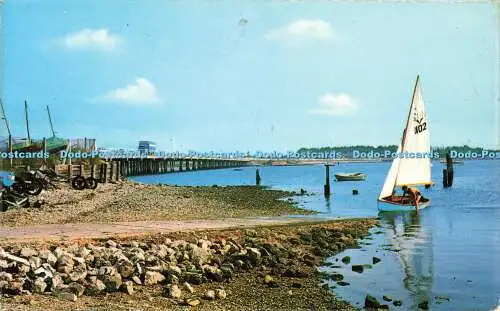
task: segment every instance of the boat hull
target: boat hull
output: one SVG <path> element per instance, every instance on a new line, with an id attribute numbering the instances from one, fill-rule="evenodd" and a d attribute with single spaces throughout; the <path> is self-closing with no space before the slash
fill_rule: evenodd
<path id="1" fill-rule="evenodd" d="M 378 200 L 378 206 L 377 206 L 379 211 L 391 212 L 402 211 L 415 211 L 415 205 L 398 203 L 385 200 Z M 427 201 L 419 203 L 418 210 L 422 210 L 430 205 L 431 200 L 427 200 Z"/>
<path id="2" fill-rule="evenodd" d="M 361 181 L 365 180 L 366 176 L 367 175 L 362 174 L 356 175 L 344 175 L 334 174 L 335 177 L 337 181 Z"/>

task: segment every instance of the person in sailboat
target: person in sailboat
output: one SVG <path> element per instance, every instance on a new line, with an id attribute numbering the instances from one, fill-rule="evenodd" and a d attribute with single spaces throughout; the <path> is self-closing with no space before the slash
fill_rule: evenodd
<path id="1" fill-rule="evenodd" d="M 419 202 L 422 197 L 422 196 L 420 192 L 417 188 L 409 187 L 407 187 L 406 185 L 402 187 L 405 197 L 407 195 L 413 204 L 415 204 L 416 209 L 418 210 L 418 206 Z"/>

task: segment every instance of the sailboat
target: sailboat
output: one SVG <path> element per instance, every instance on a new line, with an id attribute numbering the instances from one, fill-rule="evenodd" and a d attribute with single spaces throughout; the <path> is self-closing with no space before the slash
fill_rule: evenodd
<path id="1" fill-rule="evenodd" d="M 382 189 L 378 199 L 378 207 L 379 211 L 409 211 L 417 209 L 415 205 L 407 196 L 395 194 L 396 187 L 423 185 L 428 186 L 432 185 L 431 174 L 430 147 L 428 122 L 420 86 L 420 78 L 417 76 L 406 124 L 401 141 L 397 150 L 396 156 L 387 175 Z M 418 203 L 418 209 L 425 209 L 430 203 L 430 199 L 426 198 L 422 196 Z"/>
<path id="2" fill-rule="evenodd" d="M 36 141 L 31 139 L 29 130 L 28 111 L 27 101 L 25 100 L 24 105 L 25 103 L 25 116 L 26 122 L 27 138 L 20 139 L 16 139 L 12 138 L 11 149 L 12 151 L 37 152 L 42 150 L 42 144 L 40 141 Z M 2 104 L 2 109 L 3 117 L 7 125 L 7 120 Z M 10 135 L 10 129 L 9 131 L 9 137 Z"/>
<path id="3" fill-rule="evenodd" d="M 54 130 L 51 116 L 49 108 L 49 106 L 46 106 L 50 125 L 52 134 L 52 137 L 46 138 L 46 151 L 50 153 L 53 153 L 66 149 L 68 144 L 68 140 L 63 138 L 57 137 Z"/>

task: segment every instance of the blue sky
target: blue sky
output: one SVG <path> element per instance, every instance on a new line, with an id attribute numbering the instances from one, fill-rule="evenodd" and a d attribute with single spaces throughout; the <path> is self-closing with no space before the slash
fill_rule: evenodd
<path id="1" fill-rule="evenodd" d="M 97 1 L 7 0 L 3 5 L 3 61 L 2 96 L 14 136 L 24 136 L 23 101 L 28 98 L 32 136 L 42 137 L 51 134 L 44 106 L 50 105 L 57 133 L 64 137 L 95 137 L 99 146 L 136 148 L 138 139 L 155 140 L 161 149 L 170 150 L 174 136 L 176 148 L 210 151 L 294 150 L 300 147 L 361 144 L 398 144 L 417 72 L 421 75 L 423 94 L 428 114 L 432 145 L 465 144 L 493 147 L 499 144 L 499 77 L 498 8 L 490 3 L 377 3 L 320 1 L 312 3 L 276 1 Z"/>

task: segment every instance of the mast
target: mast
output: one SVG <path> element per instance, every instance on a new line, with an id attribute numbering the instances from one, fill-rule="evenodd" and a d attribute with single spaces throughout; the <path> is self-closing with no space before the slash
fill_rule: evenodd
<path id="1" fill-rule="evenodd" d="M 419 76 L 417 73 L 417 78 L 414 87 L 411 99 L 411 101 L 408 113 L 407 120 L 403 133 L 403 135 L 401 143 L 401 152 L 403 152 L 407 134 L 408 126 L 410 119 L 414 102 L 415 95 L 417 88 L 419 84 Z M 399 162 L 397 171 L 399 171 L 400 165 L 401 167 L 401 162 Z M 393 190 L 396 186 L 396 182 L 394 183 Z M 396 180 L 397 182 L 397 178 L 396 176 Z"/>
<path id="2" fill-rule="evenodd" d="M 8 131 L 9 139 L 11 138 L 11 133 L 8 121 L 5 113 L 2 99 L 0 97 L 0 104 L 2 115 L 2 119 L 4 119 L 7 130 Z"/>
<path id="3" fill-rule="evenodd" d="M 412 109 L 414 102 L 415 95 L 417 88 L 417 87 L 419 84 L 419 75 L 417 75 L 417 77 L 413 91 L 412 97 L 409 110 L 406 125 L 403 134 L 403 138 L 401 143 L 402 145 L 402 149 L 404 148 L 404 144 L 406 140 L 406 136 L 407 130 L 411 115 Z"/>
<path id="4" fill-rule="evenodd" d="M 27 100 L 25 100 L 25 118 L 26 122 L 27 136 L 28 142 L 32 141 L 31 140 L 30 137 L 29 126 L 28 115 L 28 111 Z"/>
<path id="5" fill-rule="evenodd" d="M 50 112 L 48 104 L 46 107 L 47 111 L 50 124 L 52 135 L 53 137 L 57 136 L 55 134 L 54 128 L 53 130 L 53 125 Z"/>

